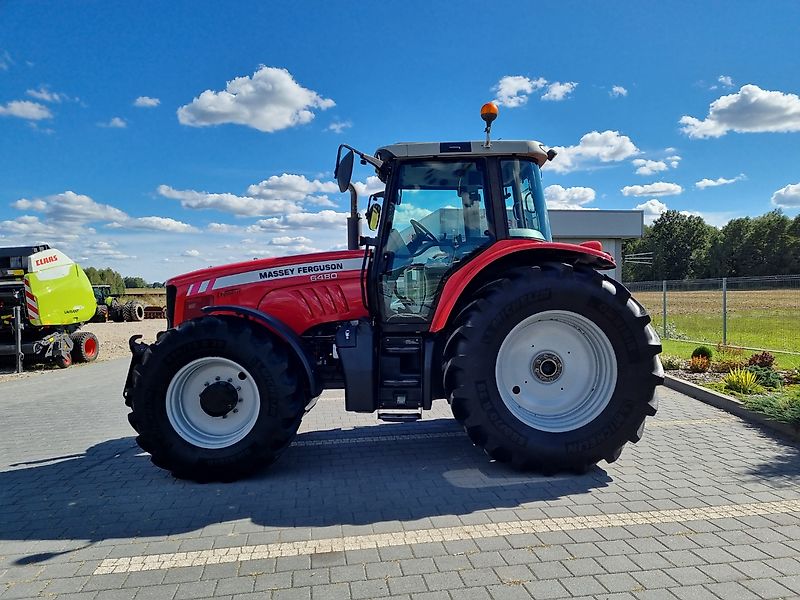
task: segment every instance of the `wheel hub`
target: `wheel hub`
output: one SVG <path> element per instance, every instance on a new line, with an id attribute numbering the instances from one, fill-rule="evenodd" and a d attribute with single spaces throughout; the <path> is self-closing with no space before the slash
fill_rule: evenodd
<path id="1" fill-rule="evenodd" d="M 614 348 L 603 330 L 588 318 L 578 313 L 565 310 L 550 310 L 535 314 L 524 319 L 511 329 L 499 348 L 495 368 L 495 377 L 499 394 L 507 409 L 522 423 L 534 429 L 555 433 L 573 431 L 589 424 L 603 412 L 612 397 L 617 379 L 617 366 Z"/>
<path id="2" fill-rule="evenodd" d="M 238 403 L 238 394 L 236 388 L 229 382 L 218 381 L 206 387 L 199 395 L 201 407 L 206 414 L 212 417 L 222 417 L 228 414 Z"/>
<path id="3" fill-rule="evenodd" d="M 532 365 L 532 371 L 535 377 L 540 381 L 544 383 L 552 383 L 558 380 L 561 376 L 563 372 L 563 361 L 558 355 L 552 352 L 542 352 L 534 358 Z"/>

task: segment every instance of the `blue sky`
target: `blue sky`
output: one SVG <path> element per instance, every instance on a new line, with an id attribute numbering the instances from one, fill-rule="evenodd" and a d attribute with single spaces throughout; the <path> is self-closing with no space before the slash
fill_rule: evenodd
<path id="1" fill-rule="evenodd" d="M 536 139 L 560 149 L 560 157 L 543 171 L 550 206 L 584 208 L 644 208 L 650 220 L 666 207 L 699 213 L 718 226 L 737 216 L 760 214 L 778 206 L 793 217 L 800 209 L 800 6 L 795 2 L 640 2 L 596 3 L 444 2 L 362 3 L 355 12 L 352 3 L 178 2 L 27 2 L 6 0 L 0 7 L 0 245 L 50 241 L 87 265 L 106 266 L 155 280 L 203 266 L 262 256 L 323 250 L 344 244 L 345 199 L 330 182 L 337 143 L 346 142 L 368 151 L 396 141 L 481 139 L 483 127 L 477 112 L 484 101 L 496 99 L 501 105 L 493 136 L 509 139 Z M 376 188 L 367 168 L 360 168 L 361 191 Z"/>

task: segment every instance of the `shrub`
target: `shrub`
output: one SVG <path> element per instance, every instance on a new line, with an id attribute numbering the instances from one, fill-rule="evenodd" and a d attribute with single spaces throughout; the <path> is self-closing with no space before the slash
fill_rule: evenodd
<path id="1" fill-rule="evenodd" d="M 707 346 L 699 346 L 691 353 L 691 358 L 693 359 L 697 357 L 701 357 L 706 358 L 710 362 L 713 357 L 713 353 L 711 349 Z"/>
<path id="2" fill-rule="evenodd" d="M 732 371 L 727 375 L 723 379 L 726 389 L 746 395 L 758 393 L 764 389 L 759 385 L 755 374 L 744 369 L 738 368 Z"/>
<path id="3" fill-rule="evenodd" d="M 701 356 L 694 356 L 690 361 L 688 368 L 690 372 L 697 373 L 703 373 L 708 371 L 710 364 L 710 362 L 708 358 Z"/>
<path id="4" fill-rule="evenodd" d="M 742 368 L 746 366 L 746 362 L 740 358 L 718 357 L 713 362 L 711 366 L 711 371 L 718 373 L 727 373 L 737 368 Z"/>
<path id="5" fill-rule="evenodd" d="M 774 355 L 766 351 L 761 353 L 752 355 L 748 361 L 748 366 L 754 366 L 764 368 L 772 369 L 774 365 L 775 359 Z"/>
<path id="6" fill-rule="evenodd" d="M 723 345 L 721 342 L 716 345 L 716 351 L 718 355 L 720 355 L 731 358 L 735 358 L 742 359 L 744 352 L 741 348 Z"/>
<path id="7" fill-rule="evenodd" d="M 789 423 L 800 429 L 800 394 L 794 393 L 787 396 L 757 396 L 743 399 L 743 403 L 746 408 L 760 412 L 776 420 Z"/>
<path id="8" fill-rule="evenodd" d="M 796 368 L 787 372 L 785 375 L 785 381 L 787 385 L 796 384 L 800 384 L 800 368 Z"/>
<path id="9" fill-rule="evenodd" d="M 780 374 L 770 368 L 755 365 L 751 365 L 745 368 L 756 376 L 757 383 L 766 388 L 774 389 L 782 387 L 783 380 Z"/>
<path id="10" fill-rule="evenodd" d="M 662 354 L 660 358 L 662 365 L 665 370 L 676 370 L 684 368 L 684 360 L 679 357 L 672 355 L 664 355 Z"/>

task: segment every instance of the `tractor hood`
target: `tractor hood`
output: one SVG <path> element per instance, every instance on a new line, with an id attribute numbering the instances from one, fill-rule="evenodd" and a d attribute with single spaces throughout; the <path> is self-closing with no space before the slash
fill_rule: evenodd
<path id="1" fill-rule="evenodd" d="M 353 270 L 354 261 L 360 261 L 364 258 L 364 250 L 343 250 L 273 258 L 266 258 L 208 268 L 194 271 L 174 277 L 167 281 L 167 285 L 172 285 L 178 287 L 197 282 L 208 282 L 210 288 L 224 287 L 229 283 L 245 284 L 259 281 L 300 277 L 317 273 Z"/>

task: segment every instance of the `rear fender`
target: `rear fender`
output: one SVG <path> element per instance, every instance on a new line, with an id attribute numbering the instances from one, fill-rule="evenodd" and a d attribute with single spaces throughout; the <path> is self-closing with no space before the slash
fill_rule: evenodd
<path id="1" fill-rule="evenodd" d="M 309 390 L 312 398 L 319 396 L 322 391 L 322 385 L 315 372 L 313 358 L 300 337 L 282 321 L 273 316 L 258 310 L 246 307 L 227 305 L 203 307 L 202 311 L 206 314 L 213 315 L 231 314 L 252 320 L 263 326 L 283 341 L 292 351 L 305 372 Z"/>
<path id="2" fill-rule="evenodd" d="M 469 262 L 450 276 L 443 287 L 431 324 L 430 332 L 438 332 L 445 328 L 451 318 L 457 314 L 457 308 L 464 304 L 464 299 L 469 297 L 470 292 L 498 277 L 502 271 L 521 266 L 542 264 L 544 262 L 562 262 L 570 264 L 583 264 L 599 270 L 611 269 L 616 266 L 612 256 L 592 245 L 581 245 L 523 240 L 504 240 L 496 243 Z"/>

